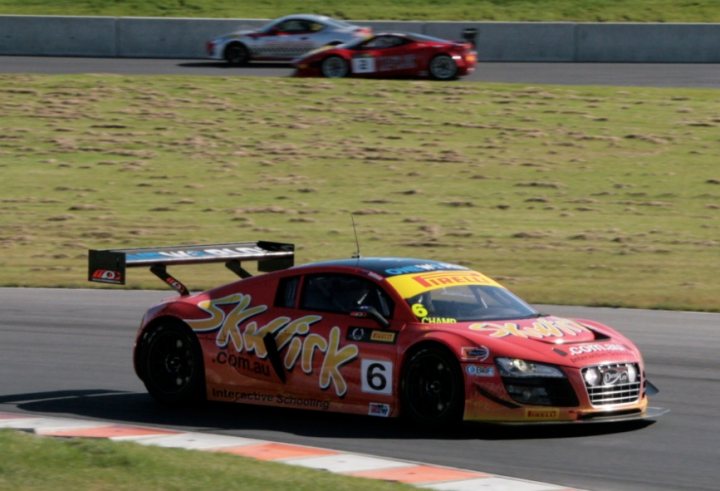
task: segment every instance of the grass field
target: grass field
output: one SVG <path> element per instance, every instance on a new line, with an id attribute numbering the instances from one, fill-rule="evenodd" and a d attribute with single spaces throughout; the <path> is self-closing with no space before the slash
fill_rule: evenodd
<path id="1" fill-rule="evenodd" d="M 297 263 L 348 256 L 355 250 L 350 215 L 355 214 L 363 254 L 412 256 L 449 260 L 486 272 L 532 302 L 716 310 L 720 296 L 720 176 L 717 165 L 720 104 L 713 90 L 495 85 L 409 81 L 315 80 L 242 78 L 8 75 L 0 77 L 0 170 L 3 180 L 0 221 L 0 285 L 86 287 L 86 249 L 253 240 L 289 241 L 298 244 Z M 233 278 L 221 265 L 176 272 L 193 288 L 207 287 Z M 149 272 L 131 270 L 130 287 L 162 287 Z"/>
<path id="2" fill-rule="evenodd" d="M 0 447 L 2 451 L 0 462 L 0 489 L 19 491 L 42 490 L 93 490 L 134 491 L 142 489 L 153 490 L 203 490 L 238 489 L 253 491 L 277 490 L 310 491 L 373 491 L 378 490 L 397 491 L 417 489 L 406 485 L 344 476 L 277 463 L 263 462 L 227 454 L 150 447 L 104 440 L 59 440 L 38 437 L 9 430 L 0 430 Z"/>
<path id="3" fill-rule="evenodd" d="M 368 0 L 361 2 L 350 2 L 342 0 L 269 0 L 238 2 L 231 0 L 132 0 L 116 1 L 94 0 L 0 0 L 0 14 L 67 15 L 134 16 L 237 18 L 272 18 L 296 12 L 318 13 L 346 19 L 443 20 L 507 21 L 660 22 L 720 22 L 720 4 L 715 0 L 678 1 L 674 0 L 420 0 Z"/>

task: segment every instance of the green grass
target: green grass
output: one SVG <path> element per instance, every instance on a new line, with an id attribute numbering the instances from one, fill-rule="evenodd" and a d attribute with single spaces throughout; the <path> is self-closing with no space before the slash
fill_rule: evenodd
<path id="1" fill-rule="evenodd" d="M 348 19 L 445 20 L 494 21 L 572 21 L 593 22 L 626 21 L 647 22 L 720 22 L 720 4 L 715 0 L 680 1 L 676 0 L 424 0 L 367 0 L 363 2 L 350 2 L 343 0 L 264 0 L 239 2 L 232 0 L 132 0 L 118 1 L 96 0 L 0 0 L 0 14 L 69 15 L 249 18 L 272 18 L 296 12 L 318 13 Z"/>
<path id="2" fill-rule="evenodd" d="M 39 437 L 8 430 L 0 430 L 0 447 L 2 451 L 0 462 L 0 489 L 19 491 L 42 490 L 94 490 L 133 491 L 145 489 L 160 490 L 217 490 L 221 489 L 314 491 L 409 490 L 414 488 L 399 484 L 344 476 L 276 463 L 264 462 L 227 454 L 159 448 L 101 440 L 78 439 L 62 440 Z"/>
<path id="3" fill-rule="evenodd" d="M 487 273 L 532 302 L 710 310 L 719 309 L 720 179 L 717 156 L 720 103 L 714 90 L 500 85 L 431 82 L 244 78 L 8 75 L 0 77 L 0 112 L 4 127 L 0 135 L 0 170 L 4 187 L 0 199 L 0 285 L 86 287 L 86 249 L 273 239 L 298 244 L 297 263 L 350 256 L 355 249 L 350 214 L 355 214 L 363 254 L 413 256 L 458 262 Z M 175 272 L 193 288 L 209 287 L 233 278 L 222 266 L 210 265 Z M 162 287 L 160 282 L 145 270 L 131 270 L 129 288 Z"/>

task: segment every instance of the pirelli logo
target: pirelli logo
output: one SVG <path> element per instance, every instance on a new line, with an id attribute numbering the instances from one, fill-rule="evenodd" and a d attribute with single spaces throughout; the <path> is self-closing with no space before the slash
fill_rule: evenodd
<path id="1" fill-rule="evenodd" d="M 351 327 L 348 329 L 346 339 L 355 342 L 362 342 L 381 343 L 394 344 L 396 340 L 396 332 L 390 331 L 383 331 L 361 327 Z"/>
<path id="2" fill-rule="evenodd" d="M 526 418 L 530 419 L 541 420 L 553 420 L 558 419 L 560 415 L 560 411 L 557 409 L 526 409 L 525 414 Z"/>
<path id="3" fill-rule="evenodd" d="M 404 298 L 409 299 L 421 293 L 437 289 L 455 286 L 472 285 L 492 286 L 502 288 L 502 286 L 483 274 L 476 271 L 468 270 L 444 270 L 442 271 L 426 271 L 422 272 L 416 271 L 406 274 L 401 274 L 387 278 L 387 280 L 398 292 Z"/>
<path id="4" fill-rule="evenodd" d="M 377 331 L 373 331 L 370 336 L 370 340 L 372 341 L 388 343 L 395 343 L 395 333 L 393 332 Z"/>
<path id="5" fill-rule="evenodd" d="M 430 273 L 416 275 L 412 277 L 414 281 L 427 288 L 431 288 L 464 284 L 486 284 L 491 283 L 490 279 L 480 273 L 472 271 L 449 272 L 445 271 L 444 272 Z"/>

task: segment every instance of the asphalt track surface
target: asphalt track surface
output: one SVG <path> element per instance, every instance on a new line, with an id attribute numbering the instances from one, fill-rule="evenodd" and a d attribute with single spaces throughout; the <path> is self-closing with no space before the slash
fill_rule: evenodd
<path id="1" fill-rule="evenodd" d="M 720 86 L 720 64 L 643 64 L 621 63 L 480 63 L 476 71 L 463 80 L 481 82 L 580 85 L 595 85 L 716 88 Z M 33 73 L 56 74 L 100 73 L 140 75 L 173 75 L 289 77 L 294 70 L 285 65 L 264 63 L 242 68 L 229 67 L 226 63 L 207 60 L 112 58 L 91 58 L 0 56 L 0 73 Z"/>
<path id="2" fill-rule="evenodd" d="M 16 289 L 0 288 L 0 411 L 86 418 L 173 428 L 185 431 L 201 431 L 322 447 L 462 468 L 592 490 L 716 490 L 720 481 L 720 413 L 720 361 L 720 314 L 575 307 L 540 306 L 540 310 L 560 315 L 593 318 L 617 327 L 637 343 L 645 355 L 649 379 L 662 390 L 650 403 L 672 411 L 653 423 L 606 425 L 526 427 L 497 427 L 473 424 L 451 431 L 427 431 L 392 420 L 218 403 L 195 409 L 172 410 L 155 405 L 135 376 L 131 364 L 131 351 L 137 326 L 144 310 L 157 300 L 174 294 L 170 291 Z"/>

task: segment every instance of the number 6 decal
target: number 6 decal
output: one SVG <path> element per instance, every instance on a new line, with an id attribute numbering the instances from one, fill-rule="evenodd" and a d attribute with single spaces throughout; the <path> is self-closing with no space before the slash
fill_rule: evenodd
<path id="1" fill-rule="evenodd" d="M 392 395 L 392 381 L 393 363 L 388 361 L 363 359 L 361 364 L 362 376 L 362 392 L 388 395 Z"/>

